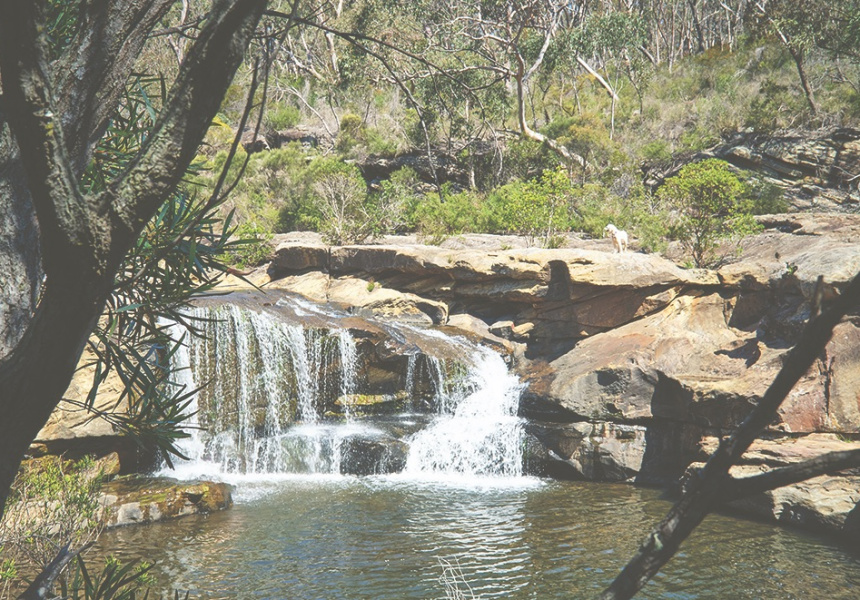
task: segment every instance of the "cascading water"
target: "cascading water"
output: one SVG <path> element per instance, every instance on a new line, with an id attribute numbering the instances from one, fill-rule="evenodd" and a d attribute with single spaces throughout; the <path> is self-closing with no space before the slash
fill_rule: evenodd
<path id="1" fill-rule="evenodd" d="M 334 428 L 321 422 L 321 408 L 328 399 L 350 393 L 354 388 L 356 379 L 355 342 L 346 330 L 325 331 L 285 323 L 268 314 L 245 310 L 233 305 L 222 305 L 214 308 L 192 308 L 186 317 L 203 331 L 201 336 L 192 336 L 177 325 L 171 326 L 174 339 L 182 338 L 185 343 L 173 356 L 174 380 L 188 389 L 201 388 L 192 409 L 201 412 L 193 418 L 201 425 L 181 447 L 196 468 L 204 467 L 224 473 L 258 473 L 291 472 L 325 473 L 339 471 L 339 442 L 352 431 L 344 427 Z"/>
<path id="2" fill-rule="evenodd" d="M 172 336 L 186 343 L 172 356 L 176 384 L 191 389 L 200 388 L 194 409 L 200 412 L 191 422 L 199 426 L 181 448 L 192 460 L 178 467 L 179 477 L 222 474 L 379 472 L 402 471 L 408 478 L 434 478 L 468 475 L 513 477 L 521 474 L 523 429 L 516 415 L 521 386 L 516 377 L 510 374 L 502 358 L 489 350 L 437 332 L 410 329 L 407 333 L 455 348 L 464 359 L 438 358 L 422 352 L 404 357 L 400 392 L 391 395 L 408 412 L 388 417 L 388 429 L 373 418 L 353 414 L 352 401 L 363 397 L 362 359 L 355 338 L 344 328 L 306 327 L 287 322 L 275 315 L 226 304 L 189 309 L 188 317 L 204 334 L 191 337 L 180 325 L 171 325 Z M 357 452 L 374 454 L 374 460 L 398 465 L 366 466 L 367 460 L 350 455 Z M 402 453 L 402 460 L 394 460 L 380 439 Z M 357 471 L 342 463 L 346 457 L 360 466 Z M 425 427 L 416 432 L 414 427 L 429 420 Z"/>
<path id="3" fill-rule="evenodd" d="M 473 349 L 475 361 L 462 375 L 457 386 L 446 385 L 437 361 L 432 361 L 438 376 L 437 395 L 440 414 L 430 425 L 412 436 L 405 471 L 407 475 L 460 476 L 485 475 L 512 477 L 521 475 L 523 459 L 522 449 L 523 429 L 521 421 L 517 416 L 518 403 L 523 387 L 499 355 L 485 348 L 477 347 Z"/>

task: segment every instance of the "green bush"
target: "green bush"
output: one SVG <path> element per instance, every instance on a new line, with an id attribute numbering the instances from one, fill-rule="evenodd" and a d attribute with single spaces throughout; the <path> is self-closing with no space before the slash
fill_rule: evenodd
<path id="1" fill-rule="evenodd" d="M 503 165 L 504 169 L 502 181 L 520 180 L 524 181 L 539 177 L 547 169 L 556 168 L 561 165 L 557 155 L 549 150 L 545 145 L 539 142 L 525 138 L 518 138 L 509 142 L 506 147 Z"/>
<path id="2" fill-rule="evenodd" d="M 647 143 L 639 149 L 639 154 L 642 159 L 650 163 L 661 164 L 669 163 L 672 158 L 672 154 L 670 145 L 666 140 L 658 139 Z"/>
<path id="3" fill-rule="evenodd" d="M 408 223 L 423 236 L 429 239 L 431 243 L 439 243 L 449 236 L 467 232 L 487 231 L 487 214 L 486 205 L 478 195 L 469 191 L 451 193 L 450 187 L 443 187 L 443 199 L 437 194 L 426 196 L 412 206 L 408 216 Z"/>
<path id="4" fill-rule="evenodd" d="M 265 229 L 254 223 L 245 223 L 238 226 L 234 233 L 235 240 L 231 246 L 230 252 L 223 259 L 225 263 L 243 268 L 256 266 L 272 258 L 273 252 L 271 241 L 273 237 L 271 231 Z"/>
<path id="5" fill-rule="evenodd" d="M 360 116 L 352 113 L 347 113 L 341 117 L 338 134 L 335 144 L 335 148 L 341 153 L 346 154 L 357 145 L 362 144 L 366 142 L 366 129 L 364 125 L 363 120 Z"/>
<path id="6" fill-rule="evenodd" d="M 733 242 L 737 245 L 742 237 L 761 229 L 752 216 L 753 202 L 745 196 L 745 186 L 730 170 L 727 163 L 716 158 L 686 165 L 678 175 L 667 180 L 658 192 L 659 199 L 678 212 L 677 222 L 673 224 L 676 235 L 688 250 L 695 265 L 701 267 L 717 264 L 725 257 L 717 251 L 722 243 Z"/>
<path id="7" fill-rule="evenodd" d="M 545 171 L 539 179 L 525 182 L 515 182 L 501 187 L 491 193 L 488 199 L 492 217 L 489 226 L 498 231 L 523 235 L 529 238 L 531 242 L 539 241 L 545 247 L 549 247 L 560 232 L 570 229 L 572 202 L 574 190 L 565 169 L 558 169 Z"/>
<path id="8" fill-rule="evenodd" d="M 756 215 L 775 214 L 787 212 L 789 208 L 789 202 L 785 197 L 784 190 L 777 185 L 771 183 L 760 179 L 750 177 L 746 179 L 745 183 L 748 197 L 752 202 L 752 207 L 751 212 Z"/>
<path id="9" fill-rule="evenodd" d="M 290 105 L 283 105 L 270 108 L 267 114 L 267 123 L 270 128 L 277 130 L 282 130 L 294 127 L 300 122 L 301 114 L 299 110 L 295 107 Z"/>
<path id="10" fill-rule="evenodd" d="M 379 191 L 371 197 L 375 211 L 378 215 L 378 234 L 392 234 L 403 233 L 414 226 L 414 218 L 409 217 L 415 212 L 415 207 L 421 202 L 423 197 L 417 190 L 420 180 L 416 172 L 407 166 L 391 173 L 389 179 L 381 182 Z"/>
<path id="11" fill-rule="evenodd" d="M 0 599 L 11 593 L 22 583 L 17 579 L 22 575 L 35 573 L 50 562 L 66 544 L 76 549 L 97 538 L 104 526 L 104 515 L 99 502 L 99 492 L 104 476 L 96 467 L 94 461 L 89 457 L 73 463 L 54 456 L 34 460 L 22 467 L 12 487 L 7 508 L 0 525 L 0 545 L 4 558 L 0 565 Z"/>
<path id="12" fill-rule="evenodd" d="M 357 167 L 332 159 L 324 159 L 312 163 L 309 175 L 311 181 L 310 190 L 311 205 L 319 215 L 319 230 L 329 243 L 338 244 L 361 243 L 377 231 L 378 216 L 368 201 L 366 185 Z"/>

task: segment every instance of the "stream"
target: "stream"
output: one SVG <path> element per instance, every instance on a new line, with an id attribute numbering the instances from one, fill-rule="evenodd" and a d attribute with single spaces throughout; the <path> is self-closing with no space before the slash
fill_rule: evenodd
<path id="1" fill-rule="evenodd" d="M 397 347 L 368 346 L 365 335 L 340 326 L 345 317 L 286 300 L 264 311 L 227 304 L 191 309 L 207 336 L 191 338 L 173 357 L 177 385 L 190 389 L 212 380 L 195 398 L 192 436 L 182 446 L 189 459 L 162 474 L 188 480 L 207 478 L 233 483 L 235 507 L 224 512 L 107 531 L 94 552 L 155 562 L 154 574 L 160 589 L 179 589 L 201 599 L 256 598 L 277 599 L 588 598 L 605 588 L 629 559 L 650 528 L 671 506 L 657 491 L 625 485 L 546 480 L 524 475 L 524 426 L 516 411 L 522 386 L 498 354 L 461 338 L 403 327 L 386 331 Z M 682 599 L 855 599 L 860 597 L 860 556 L 813 535 L 722 515 L 711 515 L 639 597 Z M 390 373 L 381 373 L 380 364 L 395 365 Z M 374 411 L 366 412 L 366 400 L 375 399 Z M 173 324 L 175 337 L 182 337 L 184 328 Z"/>

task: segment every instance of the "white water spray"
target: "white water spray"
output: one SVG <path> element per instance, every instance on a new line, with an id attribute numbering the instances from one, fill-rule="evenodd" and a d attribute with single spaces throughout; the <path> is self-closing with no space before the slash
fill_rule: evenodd
<path id="1" fill-rule="evenodd" d="M 410 450 L 405 471 L 410 476 L 428 475 L 434 478 L 473 476 L 489 476 L 516 477 L 522 474 L 522 449 L 523 429 L 521 421 L 516 415 L 522 386 L 516 377 L 509 373 L 506 365 L 500 356 L 484 348 L 479 348 L 474 364 L 467 372 L 457 391 L 449 390 L 439 407 L 440 415 L 426 428 L 413 435 L 409 442 Z"/>
<path id="2" fill-rule="evenodd" d="M 174 379 L 188 390 L 203 386 L 192 409 L 202 412 L 190 422 L 202 427 L 180 446 L 192 461 L 179 465 L 178 476 L 223 476 L 227 474 L 340 474 L 344 457 L 351 452 L 380 451 L 373 441 L 392 436 L 350 413 L 349 402 L 342 403 L 346 421 L 327 418 L 324 413 L 337 399 L 362 393 L 359 376 L 360 356 L 355 340 L 346 329 L 303 328 L 265 312 L 254 312 L 232 305 L 192 308 L 188 315 L 203 330 L 204 336 L 185 335 L 186 344 L 173 355 Z M 407 477 L 434 480 L 467 476 L 515 477 L 521 475 L 523 428 L 516 415 L 521 386 L 499 355 L 471 343 L 436 332 L 410 329 L 410 334 L 451 346 L 464 358 L 459 360 L 435 358 L 426 354 L 410 354 L 402 386 L 413 407 L 431 405 L 436 413 L 428 426 L 403 440 L 409 445 L 404 472 Z M 182 336 L 185 328 L 173 324 L 171 331 L 175 338 Z M 391 458 L 384 449 L 381 460 Z"/>

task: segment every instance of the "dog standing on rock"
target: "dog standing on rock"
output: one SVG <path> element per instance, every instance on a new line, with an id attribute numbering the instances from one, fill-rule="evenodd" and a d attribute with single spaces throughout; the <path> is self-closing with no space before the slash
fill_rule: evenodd
<path id="1" fill-rule="evenodd" d="M 617 229 L 617 227 L 610 223 L 604 229 L 604 237 L 611 237 L 615 251 L 619 253 L 627 251 L 628 245 L 628 235 L 626 231 Z"/>

